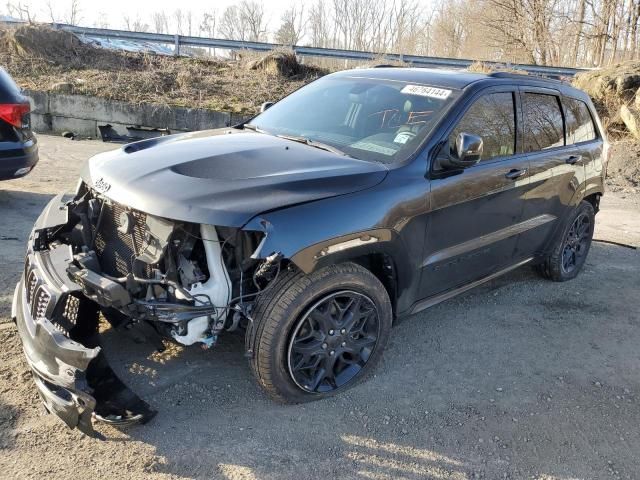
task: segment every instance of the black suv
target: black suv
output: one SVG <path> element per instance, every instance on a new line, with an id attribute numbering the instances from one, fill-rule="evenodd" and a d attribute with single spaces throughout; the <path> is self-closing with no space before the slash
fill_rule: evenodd
<path id="1" fill-rule="evenodd" d="M 38 156 L 36 139 L 31 130 L 30 119 L 30 104 L 28 98 L 23 95 L 19 88 L 5 70 L 0 67 L 0 180 L 4 180 L 22 177 L 30 172 L 38 162 Z"/>
<path id="2" fill-rule="evenodd" d="M 394 322 L 525 264 L 535 264 L 542 275 L 558 282 L 577 276 L 589 250 L 604 180 L 608 145 L 589 96 L 565 84 L 520 75 L 457 73 L 419 69 L 382 68 L 345 71 L 321 78 L 270 107 L 248 122 L 233 128 L 148 139 L 91 158 L 74 193 L 55 197 L 37 220 L 29 242 L 23 277 L 16 289 L 13 312 L 35 380 L 48 409 L 58 414 L 68 425 L 93 434 L 91 416 L 113 424 L 148 420 L 155 412 L 117 378 L 105 360 L 97 339 L 99 313 L 117 330 L 164 348 L 165 341 L 209 347 L 229 331 L 245 330 L 246 353 L 258 382 L 271 397 L 284 402 L 302 402 L 325 397 L 350 387 L 369 373 L 381 356 Z"/>

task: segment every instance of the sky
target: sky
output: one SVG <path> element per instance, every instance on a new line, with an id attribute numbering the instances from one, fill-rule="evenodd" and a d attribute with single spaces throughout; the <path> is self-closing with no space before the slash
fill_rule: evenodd
<path id="1" fill-rule="evenodd" d="M 145 22 L 150 23 L 151 13 L 157 11 L 165 11 L 170 17 L 178 6 L 184 11 L 191 10 L 194 14 L 195 19 L 199 19 L 205 12 L 217 11 L 218 16 L 228 6 L 239 2 L 236 0 L 211 0 L 207 1 L 187 0 L 178 1 L 174 0 L 111 0 L 107 2 L 100 2 L 93 0 L 78 0 L 80 5 L 80 26 L 94 26 L 99 23 L 106 20 L 110 28 L 116 29 L 125 27 L 123 17 L 127 15 L 134 20 L 138 14 Z M 51 3 L 54 11 L 61 21 L 68 13 L 72 0 L 7 0 L 14 4 L 20 3 L 30 5 L 30 11 L 35 13 L 36 21 L 50 21 L 47 4 Z M 300 0 L 260 0 L 264 5 L 270 32 L 276 31 L 282 14 L 289 5 L 305 3 Z M 0 13 L 7 14 L 6 0 L 0 2 Z M 193 22 L 198 25 L 200 21 Z"/>

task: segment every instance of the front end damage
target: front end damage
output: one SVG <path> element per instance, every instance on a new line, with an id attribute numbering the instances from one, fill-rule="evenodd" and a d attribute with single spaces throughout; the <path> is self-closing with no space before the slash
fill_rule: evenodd
<path id="1" fill-rule="evenodd" d="M 76 427 L 88 435 L 96 435 L 92 425 L 92 418 L 115 424 L 145 423 L 156 413 L 120 380 L 109 366 L 99 344 L 98 326 L 101 316 L 117 330 L 152 343 L 160 351 L 167 340 L 184 345 L 199 344 L 205 348 L 212 347 L 222 332 L 246 326 L 252 301 L 279 274 L 281 258 L 277 252 L 263 260 L 258 253 L 265 234 L 236 228 L 202 225 L 159 218 L 121 205 L 81 183 L 75 195 L 54 197 L 37 220 L 29 239 L 24 272 L 15 292 L 12 315 L 17 324 L 26 357 L 34 375 L 35 382 L 48 411 L 56 414 L 71 428 Z"/>

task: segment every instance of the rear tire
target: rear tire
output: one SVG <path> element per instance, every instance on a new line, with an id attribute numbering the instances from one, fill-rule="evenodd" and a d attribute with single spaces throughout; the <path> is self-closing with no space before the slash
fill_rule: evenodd
<path id="1" fill-rule="evenodd" d="M 286 403 L 298 403 L 311 401 L 333 395 L 353 386 L 368 376 L 381 357 L 389 335 L 392 323 L 392 309 L 388 294 L 381 282 L 368 269 L 353 263 L 345 263 L 326 267 L 308 275 L 296 270 L 283 271 L 274 285 L 259 298 L 252 313 L 253 323 L 247 330 L 247 348 L 252 351 L 250 366 L 259 384 L 271 398 Z"/>
<path id="2" fill-rule="evenodd" d="M 576 277 L 581 270 L 586 260 L 592 241 L 595 222 L 595 212 L 593 206 L 587 201 L 582 201 L 571 215 L 555 242 L 551 252 L 537 268 L 538 272 L 544 277 L 554 281 L 560 282 L 570 280 Z"/>

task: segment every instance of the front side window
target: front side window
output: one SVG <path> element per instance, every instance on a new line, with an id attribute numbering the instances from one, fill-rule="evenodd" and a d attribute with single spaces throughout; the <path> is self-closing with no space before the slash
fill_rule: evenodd
<path id="1" fill-rule="evenodd" d="M 275 104 L 252 120 L 251 124 L 267 134 L 285 136 L 293 136 L 327 144 L 355 158 L 389 164 L 402 162 L 415 152 L 451 103 L 455 101 L 459 92 L 453 89 L 424 85 L 408 81 L 388 80 L 358 76 L 328 76 L 311 83 Z"/>
<path id="2" fill-rule="evenodd" d="M 524 121 L 524 152 L 533 152 L 564 145 L 564 138 L 563 119 L 558 97 L 554 95 L 531 93 L 525 93 L 522 97 L 522 105 Z"/>
<path id="3" fill-rule="evenodd" d="M 455 140 L 459 133 L 466 133 L 478 136 L 483 139 L 483 153 L 481 162 L 495 158 L 513 155 L 515 150 L 516 132 L 515 111 L 513 93 L 509 92 L 486 94 L 473 104 L 466 112 L 450 136 L 449 143 L 451 149 L 455 148 Z"/>
<path id="4" fill-rule="evenodd" d="M 583 142 L 590 141 L 596 138 L 595 128 L 592 117 L 586 104 L 582 101 L 570 98 L 564 98 L 563 103 L 565 108 L 565 112 L 567 135 L 567 145 Z"/>

